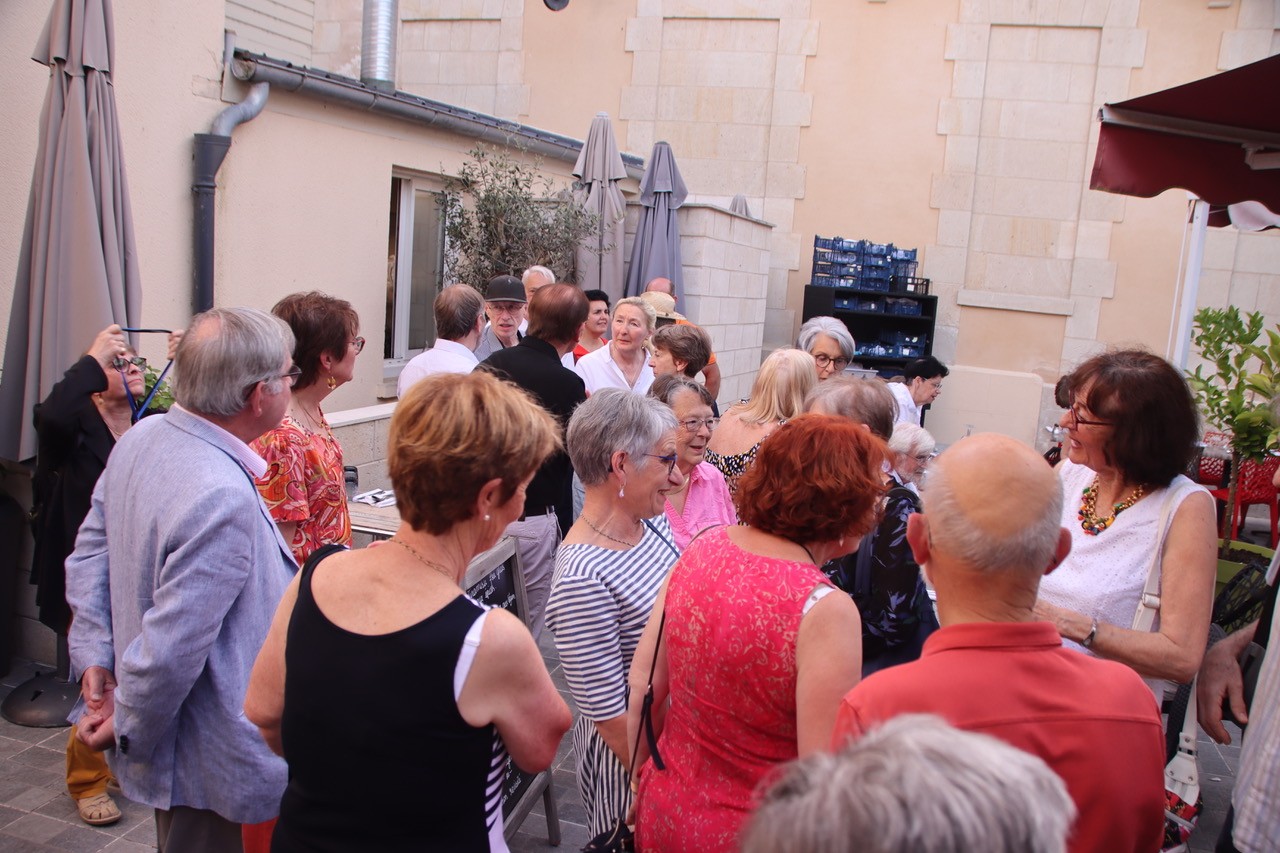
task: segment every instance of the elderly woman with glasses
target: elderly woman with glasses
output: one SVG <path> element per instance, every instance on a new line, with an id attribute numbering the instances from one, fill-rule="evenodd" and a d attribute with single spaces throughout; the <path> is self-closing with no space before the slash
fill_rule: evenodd
<path id="1" fill-rule="evenodd" d="M 257 438 L 251 445 L 270 465 L 257 487 L 300 566 L 317 548 L 327 544 L 351 544 L 351 530 L 346 498 L 342 450 L 321 409 L 321 402 L 341 385 L 352 380 L 356 358 L 366 342 L 359 334 L 359 319 L 349 302 L 314 291 L 286 296 L 271 309 L 292 328 L 296 341 L 294 353 L 296 372 L 288 377 L 294 384 L 291 402 L 280 426 Z"/>
<path id="2" fill-rule="evenodd" d="M 840 416 L 863 426 L 890 446 L 891 466 L 880 474 L 884 496 L 877 525 L 865 535 L 853 553 L 840 557 L 823 567 L 824 572 L 855 600 L 861 615 L 863 677 L 881 669 L 919 658 L 924 641 L 939 626 L 921 570 L 906 539 L 907 518 L 920 510 L 920 501 L 904 471 L 917 475 L 924 451 L 914 447 L 934 447 L 933 439 L 918 426 L 913 437 L 902 424 L 894 425 L 898 405 L 885 382 L 838 376 L 817 386 L 806 400 L 806 411 Z"/>
<path id="3" fill-rule="evenodd" d="M 628 745 L 636 743 L 652 669 L 652 725 L 664 769 L 648 761 L 647 738 L 638 738 L 637 847 L 644 850 L 737 851 L 741 830 L 756 803 L 756 788 L 780 763 L 830 747 L 840 697 L 858 682 L 861 652 L 857 608 L 828 582 L 818 567 L 849 550 L 873 524 L 886 447 L 863 428 L 836 417 L 805 414 L 778 428 L 762 446 L 753 467 L 743 475 L 737 497 L 741 524 L 709 531 L 691 544 L 665 582 L 632 663 Z"/>
<path id="4" fill-rule="evenodd" d="M 797 347 L 813 356 L 817 365 L 819 380 L 825 380 L 834 375 L 839 375 L 849 366 L 855 356 L 855 341 L 845 324 L 830 316 L 818 316 L 806 321 L 801 327 L 797 341 Z"/>
<path id="5" fill-rule="evenodd" d="M 648 393 L 672 409 L 679 426 L 677 433 L 677 466 L 684 483 L 668 493 L 664 509 L 679 549 L 683 551 L 692 539 L 708 527 L 737 524 L 737 517 L 728 488 L 722 473 L 705 461 L 707 443 L 720 420 L 713 413 L 711 396 L 704 386 L 687 376 L 674 374 L 658 377 Z"/>
<path id="6" fill-rule="evenodd" d="M 890 449 L 893 453 L 893 462 L 894 474 L 901 483 L 918 494 L 918 487 L 922 480 L 936 448 L 936 441 L 928 431 L 918 425 L 898 422 L 895 426 L 888 442 Z"/>
<path id="7" fill-rule="evenodd" d="M 574 412 L 567 429 L 567 446 L 574 468 L 586 487 L 583 511 L 560 545 L 546 612 L 546 626 L 551 630 L 579 717 L 571 729 L 580 791 L 591 835 L 600 835 L 626 816 L 631 802 L 628 775 L 629 746 L 626 741 L 627 672 L 659 587 L 678 554 L 663 508 L 668 494 L 684 480 L 677 471 L 677 422 L 671 410 L 656 400 L 611 387 L 597 391 Z"/>
<path id="8" fill-rule="evenodd" d="M 1060 421 L 1067 435 L 1058 471 L 1064 497 L 1062 526 L 1070 532 L 1072 547 L 1066 559 L 1041 581 L 1036 613 L 1041 618 L 1055 623 L 1067 646 L 1129 665 L 1145 678 L 1159 701 L 1170 683 L 1187 683 L 1197 672 L 1205 649 L 1216 573 L 1216 531 L 1214 502 L 1208 492 L 1185 477 L 1198 435 L 1198 418 L 1190 390 L 1180 372 L 1163 359 L 1140 349 L 1107 352 L 1088 359 L 1066 378 L 1067 407 Z M 1154 569 L 1159 588 L 1159 625 L 1150 631 L 1133 630 L 1145 583 Z"/>

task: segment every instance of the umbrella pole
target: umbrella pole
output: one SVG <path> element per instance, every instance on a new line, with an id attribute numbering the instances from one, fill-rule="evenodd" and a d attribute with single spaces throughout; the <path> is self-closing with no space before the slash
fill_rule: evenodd
<path id="1" fill-rule="evenodd" d="M 1194 199 L 1192 206 L 1192 215 L 1187 229 L 1189 237 L 1182 274 L 1183 284 L 1176 327 L 1176 337 L 1173 343 L 1172 363 L 1179 369 L 1186 369 L 1194 318 L 1196 309 L 1208 220 L 1209 204 L 1202 199 Z"/>

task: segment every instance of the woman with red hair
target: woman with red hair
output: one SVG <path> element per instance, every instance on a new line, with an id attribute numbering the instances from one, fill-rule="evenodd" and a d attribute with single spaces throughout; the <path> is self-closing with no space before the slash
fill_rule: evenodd
<path id="1" fill-rule="evenodd" d="M 741 477 L 735 499 L 741 524 L 707 531 L 688 546 L 661 589 L 631 666 L 628 744 L 638 745 L 637 841 L 641 850 L 736 851 L 739 833 L 753 809 L 756 785 L 772 768 L 794 758 L 828 748 L 840 699 L 860 678 L 861 659 L 859 612 L 848 595 L 838 595 L 818 567 L 852 550 L 873 525 L 882 490 L 880 474 L 887 450 L 882 441 L 846 419 L 812 413 L 787 422 L 761 443 L 754 465 Z M 653 730 L 665 770 L 648 761 L 647 737 L 637 737 L 652 668 Z"/>

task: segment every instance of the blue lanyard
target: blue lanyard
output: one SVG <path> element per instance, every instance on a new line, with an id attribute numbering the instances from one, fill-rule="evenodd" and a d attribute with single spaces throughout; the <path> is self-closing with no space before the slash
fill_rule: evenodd
<path id="1" fill-rule="evenodd" d="M 151 390 L 140 405 L 131 394 L 127 393 L 128 386 L 126 376 L 126 368 L 120 369 L 121 378 L 126 390 L 126 396 L 129 402 L 131 410 L 131 423 L 136 423 L 149 406 L 173 363 L 172 359 L 158 376 Z"/>

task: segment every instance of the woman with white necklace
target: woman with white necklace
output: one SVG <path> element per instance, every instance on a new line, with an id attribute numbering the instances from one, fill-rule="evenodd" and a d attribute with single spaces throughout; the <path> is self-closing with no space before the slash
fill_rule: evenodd
<path id="1" fill-rule="evenodd" d="M 618 301 L 613 310 L 612 337 L 608 344 L 581 357 L 574 368 L 584 382 L 588 395 L 602 388 L 614 387 L 644 395 L 655 378 L 645 345 L 656 326 L 657 316 L 653 307 L 638 297 L 628 297 Z"/>
<path id="2" fill-rule="evenodd" d="M 38 437 L 37 468 L 33 483 L 33 531 L 35 542 L 32 571 L 39 584 L 37 599 L 41 621 L 61 635 L 67 632 L 72 617 L 65 600 L 64 561 L 74 548 L 76 534 L 89 509 L 92 492 L 114 446 L 133 423 L 133 401 L 143 401 L 146 359 L 139 357 L 129 345 L 120 326 L 114 324 L 99 332 L 86 354 L 69 369 L 33 413 Z M 76 736 L 76 726 L 71 727 L 67 748 L 67 787 L 83 822 L 96 826 L 112 824 L 120 819 L 121 812 L 106 790 L 111 776 L 103 754 L 89 749 Z M 170 358 L 182 333 L 170 333 Z"/>
<path id="3" fill-rule="evenodd" d="M 1212 497 L 1183 475 L 1193 455 L 1199 427 L 1193 401 L 1185 380 L 1165 360 L 1142 350 L 1103 353 L 1084 362 L 1067 379 L 1068 408 L 1060 422 L 1067 435 L 1058 472 L 1063 488 L 1063 527 L 1071 533 L 1072 549 L 1067 558 L 1041 581 L 1037 615 L 1055 624 L 1064 640 L 1083 651 L 1129 665 L 1145 678 L 1160 701 L 1169 682 L 1186 683 L 1196 674 L 1206 647 L 1216 570 L 1216 524 Z M 1131 629 L 1153 559 L 1157 566 L 1160 594 L 1158 627 L 1148 633 Z"/>
<path id="4" fill-rule="evenodd" d="M 573 413 L 567 432 L 567 445 L 574 469 L 585 485 L 584 508 L 559 548 L 546 613 L 546 625 L 555 638 L 562 665 L 579 713 L 571 731 L 577 764 L 578 785 L 591 836 L 600 835 L 626 816 L 631 801 L 627 765 L 629 746 L 626 739 L 626 680 L 632 656 L 665 575 L 678 556 L 663 508 L 668 493 L 684 481 L 677 468 L 676 418 L 669 408 L 656 400 L 611 387 L 597 391 Z"/>
<path id="5" fill-rule="evenodd" d="M 352 379 L 356 359 L 366 342 L 359 334 L 359 319 L 349 302 L 316 292 L 287 295 L 271 311 L 286 322 L 295 334 L 295 382 L 289 407 L 280 425 L 250 444 L 269 464 L 268 472 L 258 483 L 258 489 L 300 566 L 313 551 L 325 544 L 351 544 L 351 529 L 345 489 L 342 449 L 325 418 L 320 404 L 331 392 Z"/>

